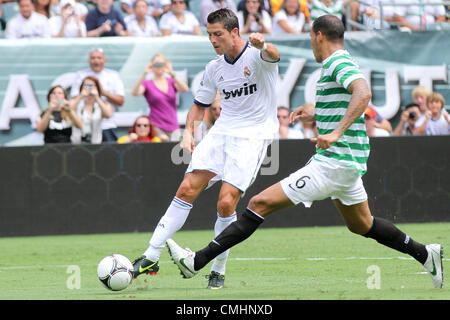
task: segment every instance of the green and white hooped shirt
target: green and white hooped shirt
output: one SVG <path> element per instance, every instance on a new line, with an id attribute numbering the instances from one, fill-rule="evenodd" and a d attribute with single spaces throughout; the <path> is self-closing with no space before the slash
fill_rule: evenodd
<path id="1" fill-rule="evenodd" d="M 342 0 L 334 0 L 333 3 L 329 7 L 325 5 L 322 1 L 318 0 L 313 0 L 312 2 L 312 6 L 310 14 L 311 18 L 311 25 L 320 16 L 329 14 L 337 17 L 342 20 L 342 11 L 344 7 L 344 1 Z"/>
<path id="2" fill-rule="evenodd" d="M 347 89 L 354 80 L 359 79 L 365 79 L 358 65 L 346 50 L 338 50 L 322 62 L 322 70 L 320 79 L 317 83 L 315 111 L 318 132 L 319 136 L 330 133 L 335 129 L 347 110 L 351 95 Z M 317 153 L 313 156 L 316 160 L 329 162 L 339 165 L 354 167 L 362 177 L 367 170 L 367 162 L 370 151 L 369 139 L 367 135 L 363 113 L 344 133 L 337 142 L 327 149 L 322 149 L 316 148 Z"/>

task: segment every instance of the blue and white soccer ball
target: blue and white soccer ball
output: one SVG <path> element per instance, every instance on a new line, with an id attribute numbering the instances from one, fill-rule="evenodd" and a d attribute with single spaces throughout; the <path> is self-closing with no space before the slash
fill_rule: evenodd
<path id="1" fill-rule="evenodd" d="M 107 288 L 113 291 L 119 291 L 124 289 L 128 287 L 132 281 L 133 278 L 132 273 L 134 269 L 132 264 L 129 259 L 122 255 L 118 254 L 111 254 L 100 261 L 98 265 L 97 272 L 98 277 L 101 283 Z"/>

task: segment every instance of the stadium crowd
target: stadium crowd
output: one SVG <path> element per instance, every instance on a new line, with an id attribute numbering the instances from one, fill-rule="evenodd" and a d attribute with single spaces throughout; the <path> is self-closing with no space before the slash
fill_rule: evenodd
<path id="1" fill-rule="evenodd" d="M 346 22 L 347 16 L 369 29 L 387 28 L 412 31 L 427 29 L 440 24 L 449 25 L 449 8 L 440 0 L 426 0 L 427 6 L 419 7 L 419 0 L 366 0 L 363 4 L 355 0 L 145 0 L 92 0 L 86 1 L 66 0 L 0 0 L 0 16 L 2 20 L 3 37 L 7 39 L 66 37 L 152 37 L 176 35 L 206 35 L 206 18 L 209 13 L 219 8 L 228 7 L 238 15 L 241 35 L 256 32 L 273 35 L 288 34 L 297 34 L 308 31 L 312 23 L 321 15 L 332 14 Z M 78 72 L 69 97 L 64 96 L 59 88 L 50 88 L 47 98 L 49 107 L 40 115 L 37 130 L 44 133 L 46 143 L 57 142 L 89 143 L 146 141 L 151 142 L 177 140 L 181 135 L 176 119 L 177 93 L 189 91 L 188 85 L 176 76 L 169 61 L 160 55 L 154 57 L 134 86 L 132 92 L 135 96 L 144 95 L 151 111 L 149 118 L 137 118 L 127 137 L 117 137 L 112 117 L 115 110 L 124 104 L 124 86 L 117 71 L 105 68 L 106 58 L 103 50 L 93 50 L 89 57 L 90 68 Z M 381 117 L 371 105 L 365 112 L 365 120 L 369 136 L 449 134 L 449 116 L 444 107 L 445 103 L 443 96 L 419 86 L 413 92 L 411 103 L 407 105 L 394 129 L 389 121 Z M 279 138 L 309 138 L 318 134 L 314 123 L 289 125 L 287 115 L 290 109 L 281 105 L 278 109 L 278 117 L 280 124 Z M 138 138 L 141 124 L 145 130 L 147 138 Z M 17 14 L 11 15 L 12 4 L 18 6 Z M 149 72 L 156 76 L 151 80 L 144 80 Z M 383 20 L 380 24 L 380 6 L 382 6 Z M 205 120 L 208 127 L 212 124 L 206 115 Z M 388 6 L 393 3 L 405 6 Z M 9 8 L 9 15 L 2 9 Z"/>
<path id="2" fill-rule="evenodd" d="M 0 0 L 0 12 L 1 24 L 5 38 L 74 37 L 119 36 L 137 36 L 142 37 L 165 36 L 176 34 L 205 35 L 206 18 L 209 13 L 219 8 L 227 7 L 234 11 L 239 18 L 241 33 L 259 32 L 274 35 L 307 32 L 313 21 L 323 14 L 333 14 L 346 22 L 347 17 L 360 24 L 362 29 L 396 28 L 402 30 L 421 30 L 433 28 L 440 25 L 448 26 L 449 18 L 449 7 L 444 0 L 368 0 L 361 2 L 357 0 L 149 0 L 89 0 L 85 1 L 69 0 Z M 380 17 L 380 7 L 382 7 L 382 21 Z M 353 25 L 354 30 L 360 29 Z"/>

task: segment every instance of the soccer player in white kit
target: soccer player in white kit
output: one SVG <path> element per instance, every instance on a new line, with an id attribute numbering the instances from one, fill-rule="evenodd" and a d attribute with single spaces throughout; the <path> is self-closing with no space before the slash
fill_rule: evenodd
<path id="1" fill-rule="evenodd" d="M 358 66 L 351 56 L 344 48 L 344 25 L 340 19 L 332 15 L 324 15 L 315 20 L 310 32 L 312 49 L 317 62 L 322 64 L 321 76 L 317 84 L 316 105 L 311 108 L 299 107 L 290 115 L 291 122 L 316 120 L 319 136 L 310 140 L 316 143 L 316 153 L 306 165 L 279 182 L 267 188 L 251 199 L 246 210 L 218 236 L 203 249 L 195 252 L 182 248 L 171 239 L 166 240 L 172 258 L 185 278 L 192 277 L 217 255 L 249 237 L 264 220 L 266 216 L 276 211 L 302 203 L 308 208 L 315 201 L 331 197 L 349 230 L 393 249 L 409 255 L 419 262 L 430 275 L 435 288 L 441 288 L 443 283 L 443 247 L 439 244 L 425 245 L 415 241 L 385 219 L 371 216 L 367 196 L 361 177 L 367 170 L 366 164 L 370 151 L 370 147 L 364 123 L 363 113 L 371 97 L 370 89 Z"/>
<path id="2" fill-rule="evenodd" d="M 238 19 L 232 11 L 227 9 L 219 9 L 208 16 L 207 31 L 210 41 L 218 56 L 207 64 L 201 84 L 187 117 L 186 126 L 181 143 L 182 148 L 193 152 L 191 162 L 171 204 L 155 229 L 148 248 L 141 257 L 134 261 L 134 277 L 144 273 L 153 273 L 158 271 L 158 260 L 167 240 L 183 226 L 195 200 L 206 187 L 218 180 L 222 180 L 217 207 L 217 220 L 214 228 L 216 236 L 231 223 L 236 220 L 236 207 L 239 200 L 248 187 L 252 184 L 263 161 L 268 147 L 278 130 L 275 89 L 278 76 L 279 53 L 275 46 L 265 42 L 263 35 L 256 33 L 250 35 L 248 42 L 240 37 Z M 194 123 L 202 121 L 205 110 L 216 98 L 217 90 L 221 96 L 221 115 L 209 132 L 194 149 Z M 223 287 L 226 262 L 229 250 L 219 254 L 212 265 L 208 288 L 215 289 Z"/>

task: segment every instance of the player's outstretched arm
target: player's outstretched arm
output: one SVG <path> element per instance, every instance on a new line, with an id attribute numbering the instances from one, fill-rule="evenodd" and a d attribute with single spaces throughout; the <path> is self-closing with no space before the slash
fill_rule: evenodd
<path id="1" fill-rule="evenodd" d="M 315 107 L 312 105 L 306 104 L 308 105 L 303 105 L 298 107 L 297 109 L 290 113 L 289 118 L 290 123 L 293 125 L 297 120 L 304 122 L 310 122 L 315 120 Z"/>
<path id="2" fill-rule="evenodd" d="M 280 57 L 279 51 L 278 50 L 273 44 L 265 42 L 265 37 L 260 33 L 253 33 L 249 35 L 249 42 L 256 48 L 261 50 L 262 52 L 262 58 L 267 61 L 278 61 Z"/>
<path id="3" fill-rule="evenodd" d="M 205 111 L 205 108 L 194 104 L 188 113 L 184 132 L 183 133 L 183 138 L 180 145 L 182 149 L 188 150 L 189 152 L 193 152 L 194 148 L 194 139 L 193 135 L 196 122 L 202 122 Z"/>

